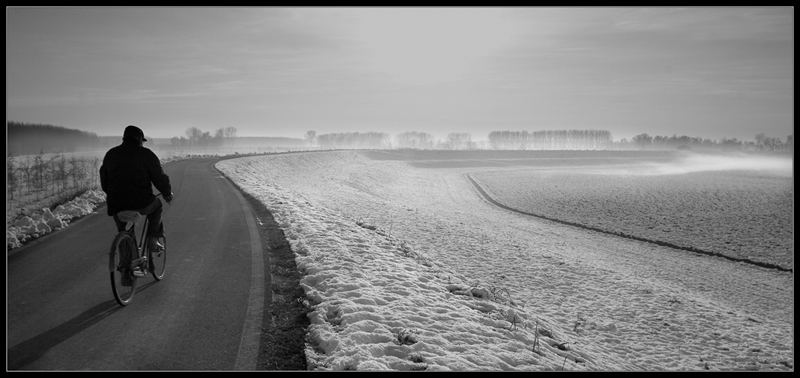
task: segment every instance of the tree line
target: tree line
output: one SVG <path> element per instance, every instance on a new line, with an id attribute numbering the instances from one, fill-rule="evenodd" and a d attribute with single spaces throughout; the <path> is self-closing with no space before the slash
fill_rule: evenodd
<path id="1" fill-rule="evenodd" d="M 103 148 L 104 141 L 94 133 L 47 124 L 38 124 L 7 121 L 7 153 L 17 155 L 35 154 L 43 151 L 56 153 L 63 152 L 73 152 L 81 150 L 87 150 Z"/>
<path id="2" fill-rule="evenodd" d="M 663 136 L 644 133 L 634 136 L 631 140 L 623 139 L 614 141 L 609 130 L 580 130 L 495 130 L 488 133 L 488 141 L 474 142 L 470 133 L 451 132 L 442 140 L 435 139 L 430 133 L 416 131 L 404 132 L 392 136 L 383 132 L 353 132 L 318 134 L 313 130 L 306 131 L 305 139 L 308 146 L 326 149 L 393 148 L 432 149 L 500 149 L 523 150 L 558 150 L 562 149 L 585 150 L 620 149 L 711 149 L 769 151 L 780 152 L 793 151 L 793 134 L 784 139 L 757 134 L 754 141 L 744 141 L 733 138 L 714 140 L 681 135 Z M 46 124 L 31 124 L 9 121 L 7 125 L 7 154 L 12 155 L 29 155 L 43 152 L 56 153 L 103 149 L 120 143 L 116 137 L 99 137 L 93 133 Z M 191 126 L 185 132 L 185 136 L 170 138 L 170 146 L 182 148 L 209 148 L 222 146 L 228 141 L 237 137 L 237 129 L 232 127 L 219 128 L 212 133 Z"/>
<path id="3" fill-rule="evenodd" d="M 311 146 L 316 146 L 323 149 L 380 149 L 401 148 L 424 149 L 477 149 L 477 144 L 473 142 L 469 133 L 449 133 L 445 140 L 435 140 L 432 134 L 417 131 L 405 132 L 398 134 L 393 138 L 388 133 L 378 132 L 351 132 L 318 134 L 313 129 L 305 133 L 305 141 Z"/>
<path id="4" fill-rule="evenodd" d="M 338 149 L 381 148 L 390 148 L 391 146 L 389 134 L 380 132 L 364 132 L 366 133 L 356 132 L 332 133 L 316 135 L 316 133 L 312 131 L 305 135 L 314 135 L 313 139 L 320 148 L 327 149 Z"/>
<path id="5" fill-rule="evenodd" d="M 769 137 L 762 133 L 757 134 L 754 141 L 743 141 L 736 138 L 723 138 L 719 140 L 713 140 L 706 138 L 699 138 L 682 135 L 662 136 L 652 136 L 646 133 L 642 133 L 633 137 L 630 142 L 624 139 L 620 141 L 619 145 L 631 145 L 639 149 L 712 149 L 735 150 L 765 151 L 774 152 L 786 152 L 793 151 L 793 134 L 786 137 L 785 141 L 776 137 Z"/>
<path id="6" fill-rule="evenodd" d="M 517 130 L 495 130 L 488 133 L 488 142 L 474 142 L 470 133 L 449 133 L 444 140 L 437 140 L 430 133 L 415 131 L 398 133 L 392 139 L 388 133 L 366 132 L 332 133 L 319 135 L 313 130 L 306 131 L 305 142 L 311 147 L 315 146 L 323 149 L 342 148 L 348 149 L 367 148 L 383 149 L 387 148 L 432 149 L 447 149 L 451 150 L 468 149 L 521 150 L 557 150 L 658 149 L 736 150 L 782 152 L 793 151 L 793 134 L 784 139 L 766 136 L 762 133 L 757 134 L 754 141 L 744 141 L 733 138 L 723 138 L 716 140 L 681 135 L 663 136 L 651 136 L 645 133 L 634 136 L 631 140 L 623 138 L 615 142 L 610 131 L 597 129 L 571 130 L 541 130 L 537 131 Z"/>
<path id="7" fill-rule="evenodd" d="M 9 200 L 21 198 L 32 198 L 38 200 L 55 196 L 65 193 L 79 192 L 96 187 L 99 183 L 99 169 L 101 162 L 100 157 L 81 157 L 74 154 L 45 154 L 40 152 L 34 155 L 18 157 L 9 154 L 6 161 L 6 192 Z"/>
<path id="8" fill-rule="evenodd" d="M 490 132 L 488 137 L 491 148 L 496 149 L 503 149 L 526 150 L 532 149 L 539 150 L 551 150 L 566 149 L 589 150 L 607 149 L 612 146 L 612 142 L 611 133 L 606 130 L 546 130 L 530 132 L 524 130 L 518 131 L 503 130 Z"/>
<path id="9" fill-rule="evenodd" d="M 208 132 L 195 127 L 190 127 L 185 132 L 186 137 L 173 137 L 169 140 L 171 145 L 184 147 L 189 146 L 200 146 L 202 147 L 217 146 L 224 144 L 225 140 L 235 138 L 238 130 L 234 127 L 226 127 L 217 129 L 213 136 Z"/>

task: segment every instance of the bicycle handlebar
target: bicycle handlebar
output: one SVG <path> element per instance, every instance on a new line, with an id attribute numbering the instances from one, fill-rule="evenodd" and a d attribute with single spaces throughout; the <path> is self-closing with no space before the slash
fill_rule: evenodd
<path id="1" fill-rule="evenodd" d="M 160 193 L 160 192 L 154 196 L 157 198 L 160 197 L 164 198 L 163 193 Z M 171 204 L 171 201 L 167 201 L 165 198 L 164 200 L 168 205 Z M 174 196 L 173 197 L 174 199 Z"/>

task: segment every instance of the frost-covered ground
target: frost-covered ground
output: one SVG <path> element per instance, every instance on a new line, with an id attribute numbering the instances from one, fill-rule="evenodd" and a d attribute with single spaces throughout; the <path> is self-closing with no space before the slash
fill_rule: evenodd
<path id="1" fill-rule="evenodd" d="M 509 207 L 533 214 L 592 227 L 602 230 L 657 241 L 791 269 L 793 264 L 793 188 L 790 165 L 781 164 L 785 159 L 762 159 L 764 164 L 757 170 L 747 170 L 745 163 L 736 170 L 721 170 L 658 174 L 654 167 L 626 170 L 619 169 L 613 174 L 592 168 L 560 169 L 556 170 L 526 169 L 480 173 L 472 176 L 492 198 Z M 674 166 L 695 164 L 682 159 L 674 162 Z"/>
<path id="2" fill-rule="evenodd" d="M 7 224 L 6 238 L 8 250 L 20 247 L 23 243 L 43 236 L 57 230 L 67 227 L 72 220 L 93 213 L 96 208 L 105 201 L 105 194 L 100 190 L 89 190 L 63 204 L 57 206 L 52 211 L 47 207 L 37 211 L 33 211 L 26 215 L 22 215 Z"/>
<path id="3" fill-rule="evenodd" d="M 296 256 L 311 315 L 307 353 L 310 368 L 322 370 L 648 370 L 793 370 L 793 274 L 662 247 L 549 222 L 499 209 L 480 198 L 464 174 L 501 168 L 466 159 L 445 169 L 415 167 L 402 160 L 374 160 L 356 151 L 302 153 L 233 159 L 219 162 L 217 167 L 255 197 L 264 202 L 283 229 Z M 514 170 L 515 161 L 507 160 L 500 165 Z"/>
<path id="4" fill-rule="evenodd" d="M 61 193 L 48 198 L 44 198 L 37 200 L 31 199 L 18 199 L 12 202 L 7 199 L 6 214 L 7 229 L 6 233 L 7 251 L 13 250 L 20 247 L 25 243 L 66 227 L 74 220 L 94 212 L 97 207 L 105 203 L 105 193 L 98 188 L 87 190 L 57 206 L 51 210 L 52 205 L 63 198 Z M 201 155 L 184 155 L 170 154 L 160 159 L 162 165 L 171 162 Z M 104 153 L 97 152 L 91 153 L 87 152 L 80 156 L 85 157 L 98 156 L 101 160 Z"/>

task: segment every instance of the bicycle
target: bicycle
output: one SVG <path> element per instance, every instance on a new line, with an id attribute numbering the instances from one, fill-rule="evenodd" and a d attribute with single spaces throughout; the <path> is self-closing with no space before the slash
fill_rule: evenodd
<path id="1" fill-rule="evenodd" d="M 166 240 L 164 230 L 164 223 L 162 219 L 162 233 L 158 240 L 164 247 L 162 251 L 156 252 L 150 251 L 147 234 L 150 225 L 146 216 L 142 227 L 141 238 L 137 239 L 135 231 L 136 224 L 143 215 L 136 211 L 121 211 L 117 215 L 120 220 L 126 223 L 125 229 L 117 234 L 112 243 L 109 258 L 109 268 L 112 291 L 116 301 L 123 306 L 128 305 L 132 300 L 137 288 L 137 281 L 139 277 L 134 272 L 138 269 L 143 278 L 149 271 L 157 282 L 162 280 L 165 274 L 166 252 Z"/>

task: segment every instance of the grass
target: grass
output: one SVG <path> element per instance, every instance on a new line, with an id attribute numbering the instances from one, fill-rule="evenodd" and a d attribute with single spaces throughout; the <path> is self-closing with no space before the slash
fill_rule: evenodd
<path id="1" fill-rule="evenodd" d="M 418 352 L 416 353 L 411 353 L 409 356 L 409 360 L 415 363 L 424 363 L 425 361 L 424 357 L 419 353 Z"/>
<path id="2" fill-rule="evenodd" d="M 407 329 L 408 328 L 403 328 L 398 331 L 396 338 L 398 345 L 412 345 L 418 342 L 417 330 Z"/>

